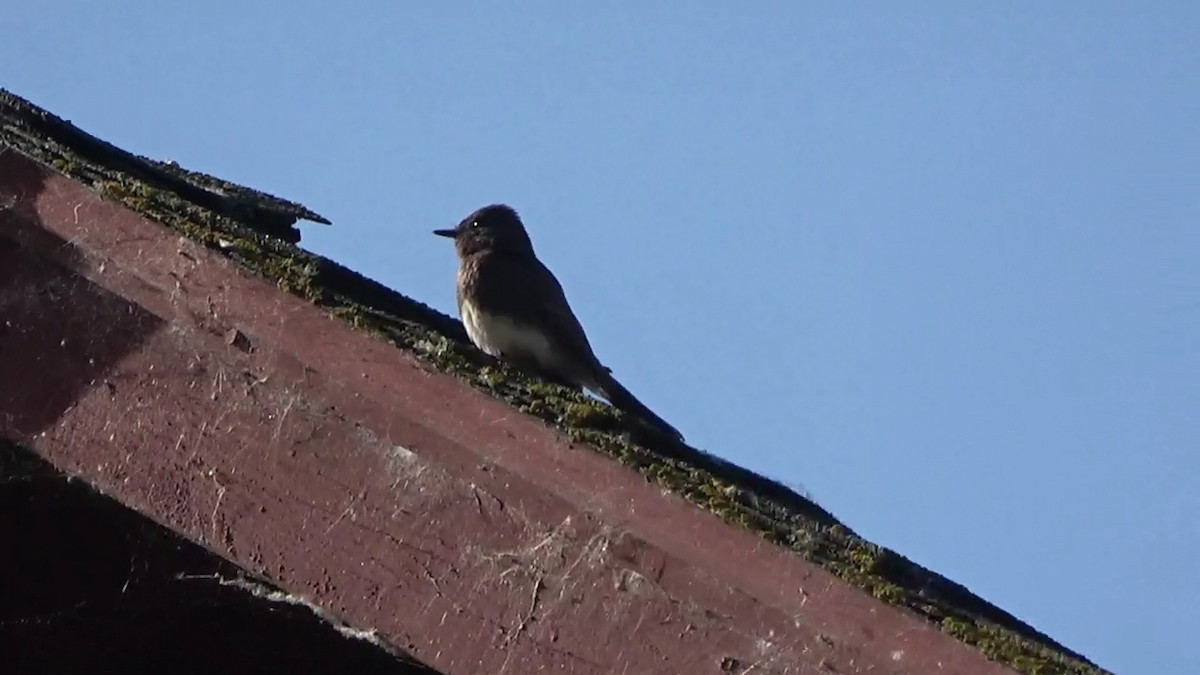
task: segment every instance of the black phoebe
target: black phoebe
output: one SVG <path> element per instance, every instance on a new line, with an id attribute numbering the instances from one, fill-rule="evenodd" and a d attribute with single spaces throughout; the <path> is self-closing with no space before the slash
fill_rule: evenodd
<path id="1" fill-rule="evenodd" d="M 603 396 L 613 405 L 635 416 L 678 441 L 682 440 L 680 433 L 650 410 L 618 382 L 596 357 L 582 327 L 570 308 L 560 284 L 552 273 L 536 256 L 530 239 L 517 213 L 510 206 L 495 204 L 480 209 L 465 218 L 453 229 L 435 230 L 433 234 L 453 238 L 459 262 L 457 277 L 457 301 L 462 322 L 471 341 L 484 352 L 569 387 L 588 389 Z"/>

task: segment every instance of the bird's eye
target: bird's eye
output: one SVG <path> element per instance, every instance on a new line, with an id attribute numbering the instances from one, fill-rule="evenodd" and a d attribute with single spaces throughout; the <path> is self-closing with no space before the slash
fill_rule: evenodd
<path id="1" fill-rule="evenodd" d="M 471 228 L 477 228 L 480 226 L 479 221 L 475 220 L 477 221 L 472 221 L 470 225 Z"/>

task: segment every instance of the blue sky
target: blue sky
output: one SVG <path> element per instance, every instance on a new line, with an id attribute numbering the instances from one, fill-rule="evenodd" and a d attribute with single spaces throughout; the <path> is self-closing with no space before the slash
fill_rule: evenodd
<path id="1" fill-rule="evenodd" d="M 304 227 L 304 245 L 452 314 L 452 249 L 430 233 L 488 202 L 505 201 L 521 210 L 541 256 L 558 275 L 600 356 L 627 386 L 701 447 L 805 490 L 860 533 L 956 580 L 1117 673 L 1200 673 L 1194 639 L 1200 628 L 1200 458 L 1200 4 L 1179 2 L 847 3 L 525 3 L 500 11 L 498 3 L 254 3 L 43 2 L 8 6 L 0 20 L 0 84 L 117 145 L 302 201 L 335 222 Z"/>

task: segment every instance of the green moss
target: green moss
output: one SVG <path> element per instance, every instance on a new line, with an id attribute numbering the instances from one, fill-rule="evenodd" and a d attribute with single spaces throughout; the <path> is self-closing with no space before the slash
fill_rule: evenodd
<path id="1" fill-rule="evenodd" d="M 405 350 L 449 374 L 563 430 L 572 440 L 586 445 L 641 473 L 645 478 L 734 524 L 789 549 L 885 602 L 919 614 L 949 634 L 1022 673 L 1088 675 L 1103 672 L 948 581 L 889 550 L 863 540 L 816 505 L 767 480 L 688 448 L 681 448 L 625 427 L 621 413 L 580 393 L 536 379 L 498 363 L 463 343 L 461 327 L 441 314 L 361 278 L 330 261 L 257 231 L 253 224 L 208 209 L 74 151 L 70 146 L 31 131 L 19 121 L 2 125 L 3 142 L 92 188 L 106 199 L 117 202 L 233 260 L 287 292 L 314 303 L 349 326 Z M 229 191 L 246 190 L 215 178 L 181 171 L 190 180 Z M 6 114 L 5 99 L 0 101 L 0 116 Z"/>
<path id="2" fill-rule="evenodd" d="M 366 317 L 360 308 L 352 306 L 335 306 L 329 312 L 332 317 L 341 320 L 356 329 L 364 329 L 366 322 Z"/>
<path id="3" fill-rule="evenodd" d="M 573 401 L 567 403 L 562 420 L 568 426 L 598 429 L 615 429 L 619 423 L 619 417 L 614 412 L 612 408 L 592 401 Z"/>
<path id="4" fill-rule="evenodd" d="M 69 174 L 74 170 L 74 164 L 65 158 L 59 157 L 51 161 L 50 165 L 56 170 L 60 172 L 60 173 Z"/>
<path id="5" fill-rule="evenodd" d="M 988 623 L 953 617 L 941 621 L 941 628 L 947 633 L 966 643 L 974 645 L 990 659 L 1011 665 L 1016 670 L 1033 675 L 1067 674 L 1074 675 L 1084 675 L 1101 672 L 1092 666 L 1067 658 L 1060 653 L 1018 638 L 997 626 Z"/>

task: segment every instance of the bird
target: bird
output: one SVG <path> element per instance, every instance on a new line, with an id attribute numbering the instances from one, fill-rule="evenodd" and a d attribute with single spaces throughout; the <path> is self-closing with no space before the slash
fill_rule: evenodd
<path id="1" fill-rule="evenodd" d="M 477 209 L 452 228 L 433 230 L 433 234 L 453 239 L 458 262 L 456 278 L 456 296 L 460 317 L 470 341 L 485 353 L 567 387 L 590 390 L 660 434 L 680 443 L 684 440 L 679 431 L 648 408 L 612 376 L 611 370 L 600 363 L 581 325 L 569 305 L 559 281 L 535 254 L 532 242 L 518 213 L 507 204 L 493 204 Z"/>

